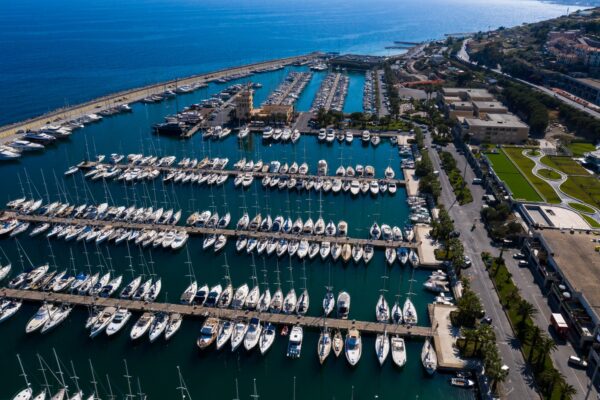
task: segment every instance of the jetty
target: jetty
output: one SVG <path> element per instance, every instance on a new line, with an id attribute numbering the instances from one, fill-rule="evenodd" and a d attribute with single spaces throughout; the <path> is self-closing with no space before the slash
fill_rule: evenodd
<path id="1" fill-rule="evenodd" d="M 319 179 L 328 180 L 338 179 L 343 182 L 348 181 L 370 182 L 373 181 L 378 182 L 383 181 L 387 183 L 394 183 L 399 186 L 406 186 L 406 180 L 385 178 L 348 176 L 326 175 L 295 174 L 274 172 L 251 171 L 220 169 L 188 168 L 172 166 L 142 166 L 127 164 L 118 164 L 100 163 L 93 161 L 85 161 L 78 165 L 82 169 L 88 169 L 101 167 L 109 169 L 114 167 L 122 169 L 132 168 L 149 169 L 155 169 L 165 173 L 174 172 L 200 172 L 208 174 L 213 174 L 233 176 L 244 175 L 250 175 L 256 178 L 262 178 L 266 176 L 271 176 L 307 179 Z"/>
<path id="2" fill-rule="evenodd" d="M 369 244 L 377 248 L 395 248 L 402 247 L 415 249 L 419 249 L 419 242 L 395 241 L 378 240 L 333 236 L 328 236 L 309 234 L 288 234 L 281 232 L 270 232 L 247 230 L 226 229 L 184 226 L 161 224 L 135 223 L 123 221 L 90 219 L 78 218 L 64 218 L 39 215 L 34 215 L 20 214 L 13 211 L 4 211 L 0 213 L 0 218 L 13 218 L 21 221 L 68 225 L 74 225 L 96 227 L 106 227 L 143 230 L 170 231 L 186 231 L 190 236 L 207 235 L 243 236 L 252 237 L 259 239 L 264 238 L 272 238 L 292 240 L 304 239 L 317 242 L 325 242 L 355 245 L 365 245 Z"/>
<path id="3" fill-rule="evenodd" d="M 163 82 L 110 94 L 84 103 L 63 108 L 29 119 L 0 127 L 0 138 L 7 138 L 17 135 L 19 131 L 36 130 L 47 124 L 75 119 L 87 114 L 96 113 L 108 104 L 112 107 L 140 101 L 145 98 L 162 93 L 166 90 L 175 90 L 178 86 L 191 85 L 201 85 L 237 74 L 246 74 L 258 70 L 272 68 L 313 60 L 322 55 L 316 52 L 302 55 L 271 60 L 194 75 L 184 78 Z"/>
<path id="4" fill-rule="evenodd" d="M 364 334 L 377 334 L 386 332 L 390 335 L 421 338 L 432 337 L 432 327 L 389 324 L 376 322 L 349 320 L 310 316 L 301 316 L 294 314 L 261 313 L 254 311 L 207 307 L 196 305 L 175 304 L 155 302 L 148 302 L 114 298 L 109 298 L 17 289 L 1 288 L 0 293 L 1 297 L 16 299 L 31 302 L 49 302 L 66 303 L 86 308 L 95 307 L 120 307 L 139 312 L 152 312 L 179 313 L 184 316 L 199 318 L 215 317 L 223 319 L 235 320 L 240 318 L 249 319 L 255 317 L 264 322 L 269 322 L 279 325 L 300 325 L 306 328 L 318 330 L 325 326 L 332 329 L 348 330 L 354 327 Z"/>

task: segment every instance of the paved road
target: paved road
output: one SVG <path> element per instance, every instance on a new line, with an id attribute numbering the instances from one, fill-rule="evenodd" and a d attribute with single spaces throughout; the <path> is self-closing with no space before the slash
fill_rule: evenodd
<path id="1" fill-rule="evenodd" d="M 558 95 L 550 89 L 543 86 L 537 85 L 521 79 L 513 77 L 499 70 L 487 68 L 486 66 L 479 66 L 492 71 L 505 77 L 526 85 L 536 90 L 544 93 L 564 103 L 588 114 L 596 118 L 600 118 L 600 113 L 590 109 L 576 102 L 562 96 Z M 476 63 L 472 62 L 466 50 L 466 46 L 471 39 L 468 39 L 463 42 L 461 49 L 457 52 L 456 57 L 458 60 L 472 65 L 477 65 Z"/>
<path id="2" fill-rule="evenodd" d="M 376 99 L 378 106 L 378 117 L 380 118 L 390 114 L 387 105 L 385 104 L 385 100 L 384 96 L 388 89 L 384 79 L 384 70 L 376 70 L 376 79 L 378 79 L 378 87 L 379 85 L 378 98 Z"/>
<path id="3" fill-rule="evenodd" d="M 471 286 L 479 295 L 488 316 L 492 317 L 500 353 L 503 361 L 510 369 L 509 375 L 503 386 L 503 393 L 506 398 L 519 400 L 526 399 L 539 399 L 539 395 L 531 385 L 524 359 L 518 347 L 513 345 L 514 341 L 513 332 L 506 316 L 502 310 L 495 290 L 482 261 L 480 255 L 482 251 L 487 251 L 493 254 L 499 253 L 491 244 L 483 225 L 478 221 L 482 204 L 483 188 L 471 185 L 474 201 L 469 204 L 460 207 L 457 203 L 448 179 L 441 167 L 439 157 L 436 151 L 431 148 L 431 139 L 428 134 L 424 143 L 429 146 L 429 152 L 434 168 L 440 171 L 440 179 L 442 187 L 441 202 L 445 205 L 454 221 L 455 227 L 461 234 L 460 238 L 464 246 L 465 254 L 472 259 L 472 267 L 467 270 L 467 274 L 471 279 Z M 457 154 L 452 144 L 445 149 L 454 153 L 460 169 L 464 171 L 465 162 L 464 157 Z M 466 168 L 466 181 L 471 182 L 474 176 L 473 170 Z M 476 230 L 470 230 L 476 220 Z"/>
<path id="4" fill-rule="evenodd" d="M 511 328 L 505 315 L 501 310 L 495 291 L 479 256 L 482 250 L 498 255 L 498 249 L 492 246 L 482 224 L 478 222 L 475 230 L 471 233 L 471 228 L 475 219 L 479 217 L 484 191 L 481 186 L 471 184 L 475 174 L 466 161 L 465 157 L 457 152 L 455 146 L 451 144 L 445 147 L 457 160 L 457 166 L 461 171 L 465 171 L 465 180 L 474 196 L 474 202 L 460 207 L 456 202 L 449 210 L 457 228 L 461 233 L 461 239 L 465 248 L 465 253 L 473 260 L 473 267 L 466 271 L 474 278 L 471 285 L 480 295 L 485 308 L 494 321 L 494 326 L 504 362 L 511 367 L 510 380 L 505 386 L 509 398 L 524 399 L 528 395 L 537 397 L 526 381 L 519 375 L 524 366 L 524 360 L 519 350 L 510 347 L 514 340 Z M 526 268 L 520 268 L 517 261 L 511 257 L 517 251 L 505 252 L 506 264 L 522 296 L 537 308 L 538 313 L 534 318 L 536 324 L 550 334 L 549 330 L 551 310 L 540 288 L 535 282 L 531 271 Z M 555 366 L 578 391 L 576 399 L 584 399 L 587 393 L 590 380 L 584 371 L 571 368 L 567 363 L 568 357 L 576 353 L 570 343 L 558 343 L 558 350 L 551 355 Z M 442 183 L 442 202 L 446 205 L 453 204 L 454 196 L 446 175 L 440 171 L 440 179 Z M 434 167 L 442 172 L 437 152 L 430 150 Z M 592 386 L 588 399 L 597 399 L 597 391 Z M 426 138 L 426 143 L 429 144 L 430 139 Z M 508 362 L 513 362 L 514 366 Z"/>

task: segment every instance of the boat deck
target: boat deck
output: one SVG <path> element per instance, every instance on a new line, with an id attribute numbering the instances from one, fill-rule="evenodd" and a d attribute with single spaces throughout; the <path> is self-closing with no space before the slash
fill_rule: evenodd
<path id="1" fill-rule="evenodd" d="M 240 318 L 249 319 L 253 317 L 259 318 L 264 322 L 269 322 L 279 325 L 300 325 L 309 329 L 319 329 L 324 326 L 334 329 L 347 330 L 351 328 L 356 328 L 364 334 L 376 334 L 386 332 L 390 335 L 424 338 L 432 336 L 432 328 L 422 326 L 408 326 L 365 321 L 346 320 L 333 318 L 266 313 L 260 313 L 252 311 L 214 308 L 179 304 L 161 303 L 152 303 L 114 298 L 103 298 L 59 293 L 55 293 L 3 288 L 0 291 L 0 296 L 32 302 L 50 301 L 71 304 L 84 307 L 101 306 L 125 307 L 131 311 L 146 312 L 166 312 L 171 313 L 176 312 L 188 317 L 204 318 L 211 317 L 233 320 Z"/>
<path id="2" fill-rule="evenodd" d="M 394 179 L 370 177 L 357 177 L 322 175 L 304 175 L 300 174 L 278 173 L 254 171 L 245 171 L 226 169 L 209 169 L 185 168 L 174 166 L 162 166 L 158 167 L 152 166 L 138 166 L 127 164 L 116 164 L 100 163 L 93 161 L 86 161 L 80 164 L 80 168 L 85 169 L 95 168 L 101 166 L 109 168 L 115 166 L 122 169 L 139 167 L 137 168 L 157 169 L 162 172 L 173 172 L 177 171 L 186 172 L 201 172 L 207 174 L 214 174 L 234 176 L 249 174 L 256 178 L 262 178 L 266 176 L 272 176 L 292 178 L 311 179 L 330 179 L 328 180 L 339 179 L 342 181 L 358 181 L 360 182 L 383 181 L 389 184 L 393 182 L 398 186 L 406 186 L 406 180 L 402 179 Z"/>
<path id="3" fill-rule="evenodd" d="M 417 249 L 420 247 L 418 242 L 394 241 L 376 240 L 346 237 L 342 237 L 302 234 L 297 235 L 280 232 L 266 232 L 246 230 L 206 228 L 175 225 L 138 223 L 122 221 L 109 221 L 92 219 L 74 218 L 65 218 L 51 217 L 40 215 L 30 215 L 20 214 L 13 211 L 3 211 L 0 216 L 8 218 L 15 218 L 21 221 L 44 223 L 72 225 L 103 226 L 109 226 L 115 228 L 136 229 L 140 230 L 149 229 L 160 231 L 169 231 L 174 230 L 185 231 L 190 235 L 201 235 L 212 234 L 230 236 L 240 236 L 244 235 L 248 237 L 263 238 L 273 238 L 293 240 L 305 239 L 311 241 L 336 243 L 356 245 L 363 245 L 370 244 L 377 248 L 396 248 L 401 247 Z"/>

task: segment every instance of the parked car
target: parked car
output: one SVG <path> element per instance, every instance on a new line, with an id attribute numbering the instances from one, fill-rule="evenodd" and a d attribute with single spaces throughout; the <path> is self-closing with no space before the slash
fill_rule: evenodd
<path id="1" fill-rule="evenodd" d="M 472 184 L 477 185 L 483 184 L 482 183 L 482 179 L 480 178 L 474 178 L 472 182 Z"/>
<path id="2" fill-rule="evenodd" d="M 513 258 L 516 259 L 520 260 L 525 259 L 525 255 L 523 253 L 519 252 L 514 254 L 513 253 Z"/>
<path id="3" fill-rule="evenodd" d="M 450 238 L 456 238 L 460 237 L 460 232 L 458 231 L 452 231 L 449 235 Z"/>
<path id="4" fill-rule="evenodd" d="M 529 265 L 529 262 L 525 260 L 521 260 L 518 262 L 518 266 L 523 267 L 525 267 Z"/>
<path id="5" fill-rule="evenodd" d="M 569 357 L 568 362 L 570 364 L 573 366 L 581 368 L 587 368 L 588 364 L 585 360 L 577 356 L 572 355 L 572 356 Z"/>
<path id="6" fill-rule="evenodd" d="M 465 254 L 464 259 L 464 268 L 469 268 L 472 264 L 472 263 L 471 259 L 467 256 Z"/>
<path id="7" fill-rule="evenodd" d="M 485 324 L 491 325 L 492 323 L 492 318 L 488 316 L 486 316 L 480 320 L 480 323 Z"/>

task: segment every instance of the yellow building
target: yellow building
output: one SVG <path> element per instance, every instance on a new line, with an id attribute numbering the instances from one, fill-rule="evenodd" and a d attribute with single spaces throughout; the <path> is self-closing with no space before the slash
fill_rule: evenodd
<path id="1" fill-rule="evenodd" d="M 253 93 L 252 89 L 248 88 L 239 93 L 236 100 L 235 113 L 236 118 L 240 120 L 249 120 L 254 111 L 253 104 Z"/>

